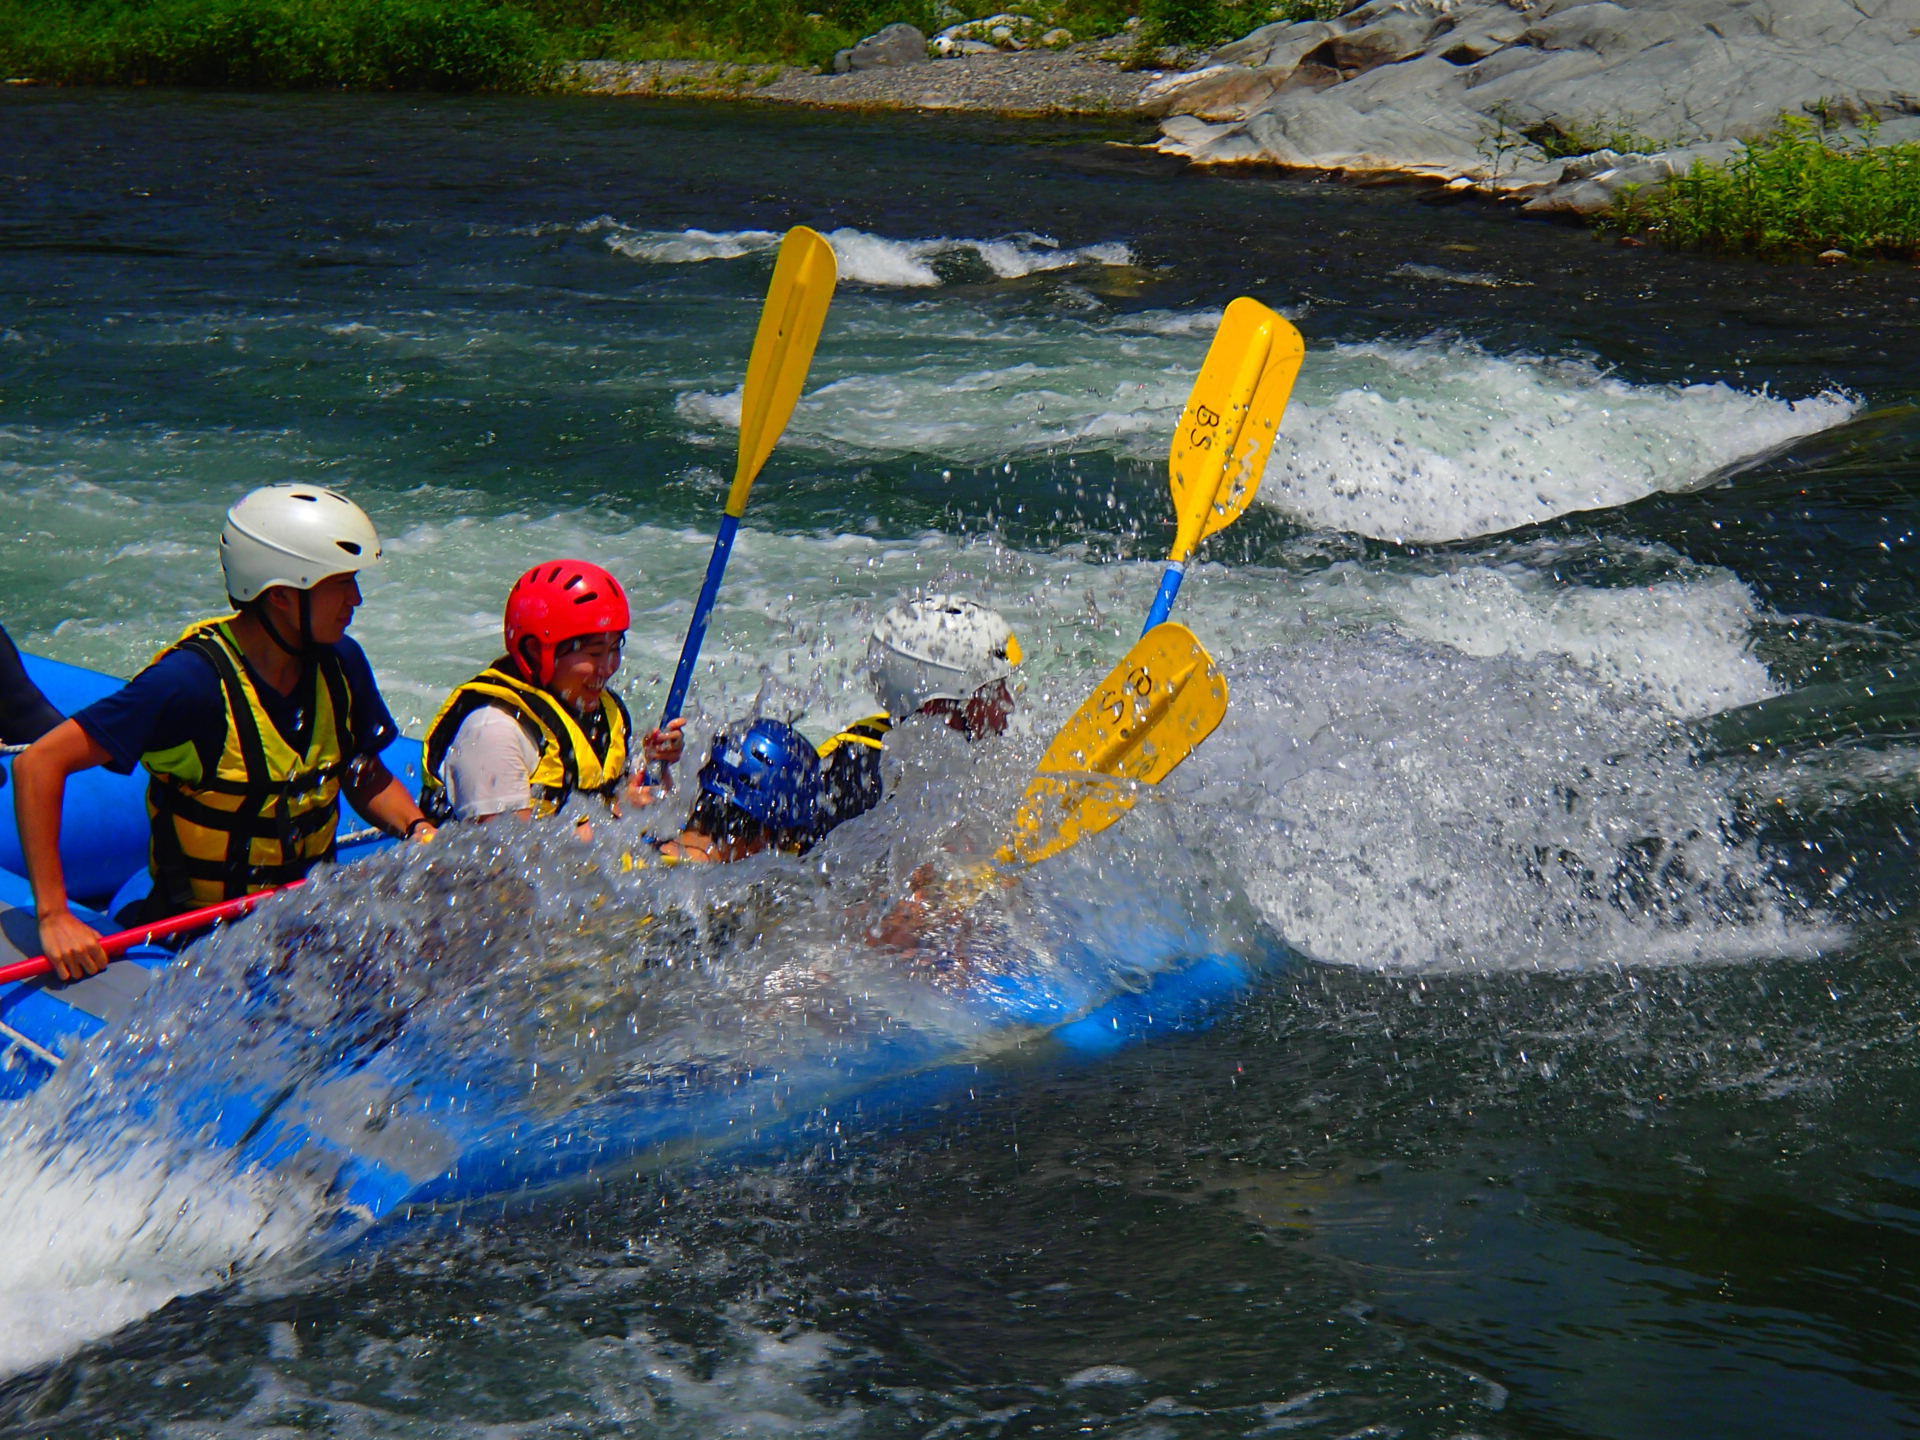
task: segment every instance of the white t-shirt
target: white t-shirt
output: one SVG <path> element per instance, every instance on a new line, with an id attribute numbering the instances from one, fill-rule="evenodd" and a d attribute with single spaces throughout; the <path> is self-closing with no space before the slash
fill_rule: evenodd
<path id="1" fill-rule="evenodd" d="M 461 724 L 442 763 L 442 775 L 457 818 L 473 820 L 531 808 L 533 802 L 530 779 L 540 760 L 540 750 L 514 716 L 491 704 L 476 708 Z"/>

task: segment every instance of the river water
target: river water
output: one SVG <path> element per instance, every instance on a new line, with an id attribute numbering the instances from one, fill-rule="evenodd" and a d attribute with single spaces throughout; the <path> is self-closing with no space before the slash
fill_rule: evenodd
<path id="1" fill-rule="evenodd" d="M 1194 567 L 1178 612 L 1227 665 L 1235 700 L 1226 726 L 1038 907 L 1057 921 L 1137 893 L 1213 894 L 1185 922 L 1279 960 L 1211 1029 L 1084 1063 L 1008 1057 L 932 1112 L 876 1115 L 750 1158 L 720 1154 L 327 1252 L 287 1195 L 195 1202 L 192 1169 L 135 1142 L 48 1154 L 16 1118 L 0 1179 L 14 1223 L 0 1336 L 0 1428 L 18 1436 L 517 1435 L 1736 1437 L 1920 1432 L 1914 885 L 1920 277 L 1908 269 L 1778 270 L 1618 248 L 1563 227 L 1268 174 L 1196 176 L 1127 150 L 1131 128 L 555 101 L 16 92 L 0 97 L 0 618 L 27 649 L 125 674 L 220 600 L 212 541 L 224 506 L 250 485 L 299 478 L 348 489 L 390 540 L 356 627 L 401 723 L 416 735 L 447 689 L 492 655 L 503 591 L 532 559 L 573 552 L 616 567 L 638 602 L 622 685 L 640 714 L 660 702 L 729 476 L 742 368 L 778 232 L 805 222 L 831 235 L 843 277 L 804 402 L 756 490 L 695 689 L 695 730 L 759 705 L 816 732 L 865 712 L 863 628 L 898 593 L 936 587 L 980 594 L 1011 617 L 1030 654 L 1025 732 L 960 776 L 927 759 L 929 792 L 982 815 L 1005 802 L 1040 741 L 1136 634 L 1171 533 L 1163 461 L 1172 423 L 1224 303 L 1249 292 L 1296 320 L 1309 353 L 1259 504 Z M 569 894 L 545 850 L 468 846 L 486 874 Z M 159 1033 L 100 1061 L 101 1094 L 166 1069 Z M 816 894 L 804 937 L 769 931 L 775 961 L 836 953 Z"/>

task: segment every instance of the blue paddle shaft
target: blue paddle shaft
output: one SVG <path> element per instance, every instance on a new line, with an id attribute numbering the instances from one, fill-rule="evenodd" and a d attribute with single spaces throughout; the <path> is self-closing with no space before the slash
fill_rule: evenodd
<path id="1" fill-rule="evenodd" d="M 704 583 L 695 608 L 661 721 L 662 728 L 682 713 L 705 634 L 740 522 L 733 514 L 724 514 L 716 537 Z"/>
<path id="2" fill-rule="evenodd" d="M 1185 564 L 1177 561 L 1168 563 L 1142 633 L 1142 637 L 1167 620 L 1184 578 Z"/>

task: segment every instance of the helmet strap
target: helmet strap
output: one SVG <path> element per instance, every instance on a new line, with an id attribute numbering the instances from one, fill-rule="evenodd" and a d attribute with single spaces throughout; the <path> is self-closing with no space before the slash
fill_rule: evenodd
<path id="1" fill-rule="evenodd" d="M 540 652 L 537 648 L 541 642 L 534 635 L 522 635 L 514 658 L 529 681 L 543 689 L 548 687 L 552 679 L 551 668 L 543 675 L 541 665 L 533 658 Z"/>
<path id="2" fill-rule="evenodd" d="M 263 596 L 252 608 L 255 617 L 268 637 L 282 651 L 293 658 L 304 658 L 313 648 L 312 641 L 310 595 L 305 591 L 299 591 L 299 644 L 290 643 L 273 621 L 270 605 Z"/>

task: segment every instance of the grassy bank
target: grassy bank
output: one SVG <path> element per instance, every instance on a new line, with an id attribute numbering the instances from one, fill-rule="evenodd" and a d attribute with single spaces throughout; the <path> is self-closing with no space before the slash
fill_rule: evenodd
<path id="1" fill-rule="evenodd" d="M 1085 38 L 1119 32 L 1143 7 L 1132 0 L 1034 0 L 1008 5 L 930 0 L 0 0 L 0 76 L 69 84 L 521 90 L 539 88 L 567 60 L 683 58 L 822 66 L 841 48 L 893 21 L 904 20 L 928 30 L 1014 8 Z M 1178 44 L 1200 38 L 1191 31 L 1218 28 L 1216 0 L 1144 0 L 1149 29 Z"/>
<path id="2" fill-rule="evenodd" d="M 0 0 L 0 73 L 52 83 L 276 88 L 537 89 L 565 60 L 679 57 L 816 64 L 892 19 L 931 21 L 930 0 L 540 0 Z"/>
<path id="3" fill-rule="evenodd" d="M 1788 117 L 1768 137 L 1744 143 L 1741 152 L 1725 164 L 1698 163 L 1663 186 L 1630 194 L 1599 222 L 1610 232 L 1646 237 L 1674 247 L 1788 260 L 1838 249 L 1853 258 L 1920 260 L 1920 144 L 1874 146 L 1870 136 L 1846 140 L 1824 134 L 1811 119 Z"/>

